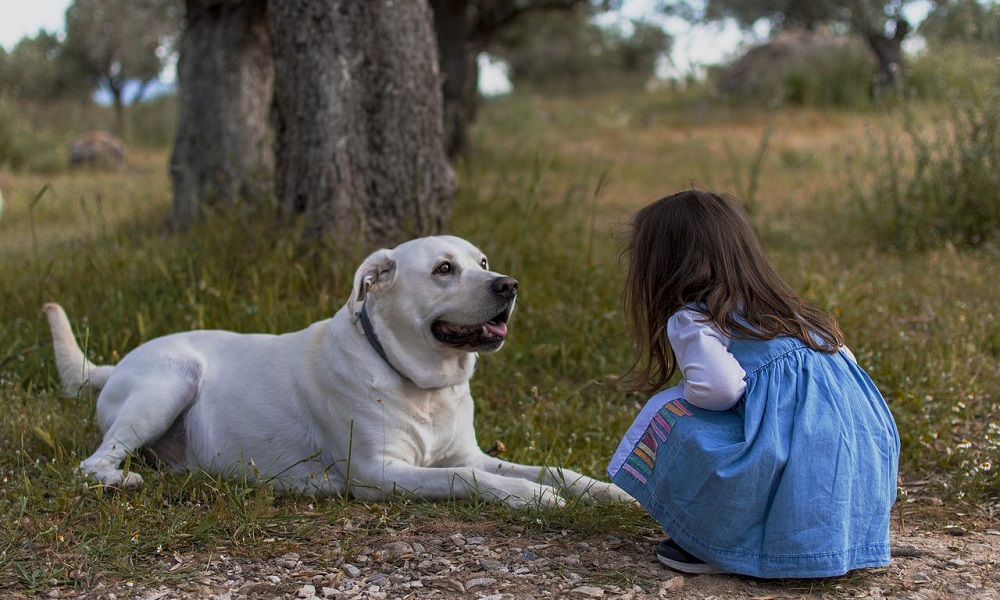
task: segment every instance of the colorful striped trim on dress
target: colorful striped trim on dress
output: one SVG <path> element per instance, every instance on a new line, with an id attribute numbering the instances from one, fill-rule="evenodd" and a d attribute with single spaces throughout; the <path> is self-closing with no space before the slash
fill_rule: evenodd
<path id="1" fill-rule="evenodd" d="M 677 418 L 692 415 L 689 409 L 678 398 L 667 403 L 654 414 L 642 437 L 637 443 L 621 468 L 642 484 L 645 485 L 654 468 L 657 450 L 660 443 L 664 442 L 671 433 Z"/>

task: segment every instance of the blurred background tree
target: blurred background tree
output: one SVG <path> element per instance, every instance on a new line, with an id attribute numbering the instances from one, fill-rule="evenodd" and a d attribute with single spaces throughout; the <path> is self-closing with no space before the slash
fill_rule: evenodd
<path id="1" fill-rule="evenodd" d="M 475 118 L 478 105 L 479 56 L 484 52 L 494 50 L 498 39 L 519 28 L 531 28 L 534 22 L 567 19 L 577 21 L 577 15 L 593 15 L 618 8 L 621 0 L 523 0 L 516 2 L 505 0 L 430 0 L 433 12 L 442 80 L 446 150 L 451 158 L 465 153 L 466 147 L 466 128 Z"/>
<path id="2" fill-rule="evenodd" d="M 662 3 L 665 11 L 685 17 L 693 22 L 733 19 L 742 27 L 750 29 L 762 22 L 768 24 L 773 32 L 794 29 L 811 31 L 824 24 L 850 29 L 859 35 L 878 63 L 877 85 L 883 89 L 891 89 L 901 82 L 904 68 L 903 42 L 911 32 L 911 26 L 904 15 L 906 7 L 919 0 L 716 0 L 699 1 L 679 0 Z"/>
<path id="3" fill-rule="evenodd" d="M 90 83 L 68 58 L 65 46 L 54 33 L 40 31 L 36 36 L 23 38 L 8 54 L 0 47 L 0 89 L 10 95 L 24 100 L 57 99 L 85 100 L 89 92 Z"/>
<path id="4" fill-rule="evenodd" d="M 525 86 L 547 92 L 581 93 L 620 87 L 640 89 L 654 76 L 658 59 L 670 50 L 671 38 L 661 27 L 642 21 L 631 20 L 624 24 L 607 27 L 599 25 L 593 20 L 599 7 L 583 4 L 561 13 L 541 14 L 505 29 L 487 50 L 508 63 L 510 77 L 514 86 Z"/>
<path id="5" fill-rule="evenodd" d="M 181 11 L 177 0 L 75 0 L 66 12 L 66 35 L 64 50 L 67 59 L 75 62 L 77 72 L 89 78 L 110 95 L 116 116 L 116 128 L 118 135 L 124 135 L 125 123 L 124 113 L 126 84 L 133 82 L 137 85 L 131 102 L 140 102 L 148 85 L 157 79 L 173 51 L 173 46 L 180 29 Z"/>

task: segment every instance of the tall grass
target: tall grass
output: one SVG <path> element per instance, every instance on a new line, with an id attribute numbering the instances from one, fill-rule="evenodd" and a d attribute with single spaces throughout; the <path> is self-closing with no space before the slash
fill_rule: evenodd
<path id="1" fill-rule="evenodd" d="M 941 109 L 935 125 L 928 128 L 925 118 L 915 117 L 912 111 L 905 112 L 902 138 L 893 130 L 886 131 L 880 143 L 874 142 L 863 165 L 854 193 L 863 219 L 880 245 L 907 251 L 928 249 L 948 244 L 960 246 L 978 246 L 1000 237 L 1000 94 L 995 90 L 982 100 L 957 99 L 946 108 Z"/>

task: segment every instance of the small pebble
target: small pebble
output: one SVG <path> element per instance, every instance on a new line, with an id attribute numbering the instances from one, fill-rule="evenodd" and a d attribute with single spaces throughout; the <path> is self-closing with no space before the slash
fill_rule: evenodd
<path id="1" fill-rule="evenodd" d="M 476 587 L 493 585 L 497 580 L 493 578 L 482 577 L 478 578 L 474 578 L 469 580 L 464 583 L 464 586 L 466 590 Z"/>
<path id="2" fill-rule="evenodd" d="M 341 566 L 341 568 L 349 577 L 354 578 L 358 578 L 361 574 L 361 570 L 354 565 L 349 563 L 346 563 Z"/>

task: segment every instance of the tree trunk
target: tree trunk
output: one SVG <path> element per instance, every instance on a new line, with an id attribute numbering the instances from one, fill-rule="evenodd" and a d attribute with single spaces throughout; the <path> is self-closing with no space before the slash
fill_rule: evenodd
<path id="1" fill-rule="evenodd" d="M 180 115 L 170 167 L 174 191 L 174 201 L 168 223 L 173 229 L 187 226 L 199 217 L 203 209 L 262 205 L 273 196 L 274 153 L 270 118 L 274 73 L 266 11 L 266 0 L 186 0 L 185 23 L 180 45 L 178 72 Z"/>
<path id="2" fill-rule="evenodd" d="M 890 37 L 870 27 L 862 31 L 867 44 L 875 56 L 879 66 L 879 71 L 876 82 L 879 91 L 890 91 L 903 83 L 904 54 L 902 48 L 902 44 L 910 28 L 909 24 L 906 20 L 900 19 L 896 21 L 894 35 Z"/>
<path id="3" fill-rule="evenodd" d="M 271 0 L 268 7 L 277 77 L 275 87 L 277 186 L 279 202 L 285 215 L 303 215 L 313 232 L 346 239 L 359 234 L 378 244 L 396 243 L 407 237 L 440 232 L 448 216 L 455 183 L 443 146 L 441 84 L 428 0 Z"/>
<path id="4" fill-rule="evenodd" d="M 473 45 L 469 19 L 469 0 L 431 0 L 434 17 L 434 25 L 440 61 L 440 68 L 443 76 L 442 87 L 443 112 L 446 154 L 453 158 L 465 154 L 467 149 L 466 138 L 466 126 L 473 121 L 478 107 L 478 78 L 479 72 L 477 60 L 479 49 Z"/>
<path id="5" fill-rule="evenodd" d="M 112 104 L 115 116 L 113 128 L 116 136 L 125 140 L 125 122 L 122 83 L 111 77 L 105 78 L 105 84 L 112 98 Z"/>

